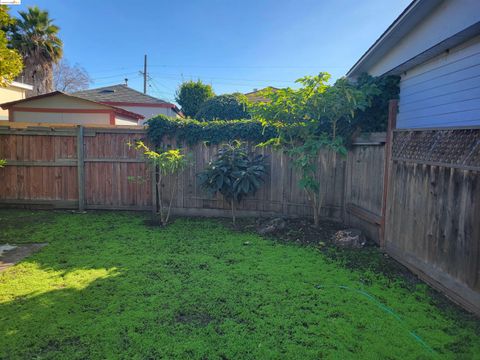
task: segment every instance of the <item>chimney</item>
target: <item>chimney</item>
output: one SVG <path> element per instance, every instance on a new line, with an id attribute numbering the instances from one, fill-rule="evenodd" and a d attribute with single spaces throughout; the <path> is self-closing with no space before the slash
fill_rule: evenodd
<path id="1" fill-rule="evenodd" d="M 124 79 L 125 83 L 125 84 L 123 85 L 128 86 L 128 78 L 126 78 Z"/>

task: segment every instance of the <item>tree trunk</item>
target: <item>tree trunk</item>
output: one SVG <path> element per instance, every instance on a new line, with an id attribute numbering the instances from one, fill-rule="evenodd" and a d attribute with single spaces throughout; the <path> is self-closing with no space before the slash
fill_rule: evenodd
<path id="1" fill-rule="evenodd" d="M 323 206 L 324 196 L 319 189 L 318 194 L 314 194 L 313 200 L 314 222 L 314 227 L 318 228 L 320 224 L 321 212 L 321 210 Z"/>
<path id="2" fill-rule="evenodd" d="M 27 97 L 35 96 L 51 92 L 54 90 L 53 83 L 53 64 L 50 62 L 42 62 L 38 60 L 33 56 L 27 56 L 23 58 L 24 62 L 24 69 L 19 77 L 20 81 L 33 86 L 33 91 L 27 91 Z"/>
<path id="3" fill-rule="evenodd" d="M 233 225 L 237 225 L 236 224 L 235 207 L 234 200 L 231 200 L 231 207 L 232 217 Z"/>
<path id="4" fill-rule="evenodd" d="M 319 227 L 320 223 L 320 216 L 317 207 L 314 205 L 313 215 L 314 219 L 314 227 L 317 228 Z"/>
<path id="5" fill-rule="evenodd" d="M 161 171 L 159 171 L 158 175 L 157 188 L 158 198 L 159 212 L 161 225 L 164 226 L 165 224 L 165 210 L 162 198 L 163 198 L 163 192 L 162 185 L 163 177 L 161 173 Z"/>
<path id="6" fill-rule="evenodd" d="M 165 223 L 168 223 L 170 216 L 172 204 L 176 194 L 177 190 L 178 175 L 175 179 L 173 186 L 173 188 L 170 200 L 169 202 L 167 214 Z"/>

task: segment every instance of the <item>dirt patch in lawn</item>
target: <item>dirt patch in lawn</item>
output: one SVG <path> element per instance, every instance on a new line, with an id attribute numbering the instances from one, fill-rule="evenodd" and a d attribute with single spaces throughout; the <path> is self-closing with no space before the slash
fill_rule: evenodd
<path id="1" fill-rule="evenodd" d="M 316 246 L 326 244 L 336 231 L 347 228 L 341 223 L 328 220 L 323 220 L 318 228 L 313 227 L 313 224 L 311 220 L 304 218 L 284 218 L 285 226 L 264 236 L 273 240 L 281 242 L 290 243 L 294 242 L 300 245 L 309 246 Z M 235 227 L 230 221 L 225 219 L 224 222 L 231 229 L 250 232 L 256 232 L 259 227 L 264 223 L 269 221 L 269 219 L 263 218 L 239 218 Z"/>
<path id="2" fill-rule="evenodd" d="M 393 281 L 399 278 L 403 279 L 406 287 L 415 287 L 420 281 L 416 275 L 386 254 L 380 251 L 379 247 L 373 241 L 368 241 L 365 247 L 358 249 L 344 248 L 340 248 L 334 245 L 331 240 L 333 236 L 338 230 L 342 230 L 347 228 L 343 223 L 327 220 L 322 220 L 318 228 L 314 227 L 311 219 L 303 218 L 285 218 L 285 227 L 263 236 L 273 241 L 284 243 L 293 243 L 303 246 L 312 247 L 324 254 L 328 259 L 340 263 L 345 267 L 355 270 L 376 272 L 381 273 Z M 237 220 L 237 225 L 233 226 L 228 220 L 224 220 L 227 226 L 238 231 L 256 232 L 261 224 L 269 221 L 269 219 L 261 218 L 241 218 Z M 370 281 L 365 278 L 365 282 Z"/>
<path id="3" fill-rule="evenodd" d="M 17 263 L 26 257 L 38 251 L 43 247 L 47 245 L 46 243 L 38 243 L 34 244 L 10 245 L 0 245 L 0 272 Z"/>

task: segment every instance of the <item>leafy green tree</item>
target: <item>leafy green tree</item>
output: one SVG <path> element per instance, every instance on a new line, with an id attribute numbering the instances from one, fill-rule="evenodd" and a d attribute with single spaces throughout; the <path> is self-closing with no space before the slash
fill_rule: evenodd
<path id="1" fill-rule="evenodd" d="M 181 107 L 182 112 L 184 113 L 186 117 L 193 118 L 197 113 L 204 102 L 215 95 L 211 86 L 203 83 L 199 80 L 197 81 L 191 81 L 183 82 L 179 87 L 177 91 L 175 100 Z"/>
<path id="2" fill-rule="evenodd" d="M 313 209 L 314 225 L 319 226 L 321 210 L 323 206 L 325 193 L 319 180 L 321 170 L 318 166 L 318 157 L 321 150 L 326 149 L 345 155 L 346 149 L 343 138 L 338 135 L 338 123 L 342 120 L 347 123 L 352 120 L 356 111 L 365 109 L 370 103 L 371 97 L 379 91 L 371 83 L 359 88 L 344 78 L 337 80 L 334 85 L 327 85 L 330 75 L 326 73 L 321 73 L 316 76 L 307 76 L 296 81 L 302 86 L 298 89 L 282 89 L 274 91 L 266 90 L 263 95 L 269 102 L 251 104 L 252 113 L 263 120 L 265 124 L 275 124 L 279 130 L 278 136 L 263 144 L 272 145 L 280 148 L 293 159 L 294 166 L 299 170 L 302 177 L 299 184 L 305 191 Z"/>
<path id="3" fill-rule="evenodd" d="M 6 160 L 0 159 L 0 168 L 3 168 L 7 163 L 7 161 Z"/>
<path id="4" fill-rule="evenodd" d="M 33 85 L 32 95 L 37 95 L 47 93 L 54 90 L 53 79 L 53 65 L 59 61 L 63 54 L 63 44 L 58 35 L 59 27 L 53 24 L 53 19 L 50 18 L 48 11 L 40 10 L 37 6 L 27 8 L 28 10 L 19 12 L 20 17 L 10 29 L 10 41 L 13 48 L 19 51 L 23 58 L 24 63 L 23 78 L 25 82 Z"/>
<path id="5" fill-rule="evenodd" d="M 158 203 L 158 214 L 161 226 L 166 226 L 169 222 L 173 200 L 178 192 L 178 178 L 182 171 L 188 166 L 190 162 L 187 156 L 179 149 L 170 149 L 162 151 L 157 151 L 150 149 L 143 141 L 138 141 L 134 144 L 129 143 L 129 146 L 133 146 L 138 150 L 142 151 L 144 155 L 155 171 L 155 181 Z M 170 189 L 169 196 L 169 200 L 165 200 L 165 195 L 164 191 L 166 177 L 170 177 L 173 181 L 172 189 Z M 133 181 L 142 182 L 146 180 L 142 178 L 134 178 L 130 177 L 129 180 Z"/>
<path id="6" fill-rule="evenodd" d="M 13 24 L 14 20 L 10 17 L 7 6 L 0 6 L 0 87 L 5 87 L 16 78 L 16 77 L 22 70 L 23 65 L 21 56 L 17 51 L 9 48 L 8 45 L 8 41 L 6 33 L 2 30 Z"/>
<path id="7" fill-rule="evenodd" d="M 263 155 L 258 155 L 250 154 L 245 146 L 239 140 L 232 143 L 223 145 L 219 150 L 216 159 L 212 160 L 206 168 L 198 176 L 201 186 L 213 196 L 219 192 L 223 197 L 231 206 L 232 218 L 234 225 L 236 221 L 235 210 L 235 205 L 243 200 L 247 196 L 255 194 L 262 184 L 267 173 L 265 159 Z"/>
<path id="8" fill-rule="evenodd" d="M 215 96 L 205 101 L 201 106 L 195 117 L 198 120 L 208 121 L 215 120 L 227 120 L 246 119 L 251 118 L 247 108 L 247 98 L 242 94 L 225 94 L 223 95 Z"/>

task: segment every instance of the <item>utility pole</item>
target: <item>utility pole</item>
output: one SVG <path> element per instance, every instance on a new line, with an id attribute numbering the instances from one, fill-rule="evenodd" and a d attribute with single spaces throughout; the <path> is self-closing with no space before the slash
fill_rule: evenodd
<path id="1" fill-rule="evenodd" d="M 147 92 L 147 56 L 145 53 L 144 58 L 144 69 L 143 73 L 144 79 L 144 94 L 148 93 Z"/>

